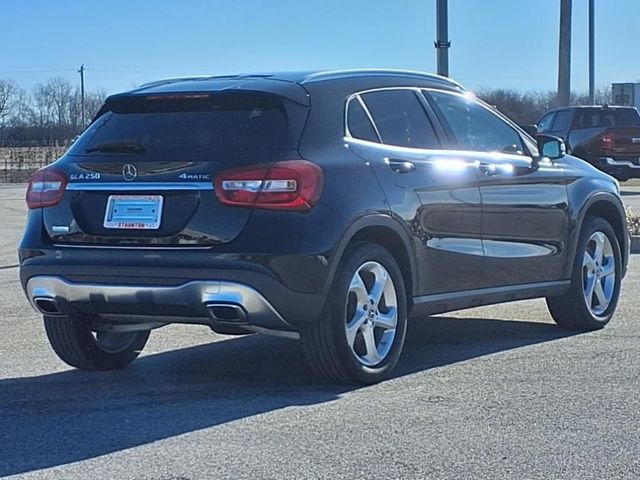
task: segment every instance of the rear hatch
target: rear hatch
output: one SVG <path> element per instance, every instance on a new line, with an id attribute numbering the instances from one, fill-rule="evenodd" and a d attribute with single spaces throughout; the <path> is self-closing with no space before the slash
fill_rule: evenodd
<path id="1" fill-rule="evenodd" d="M 119 246 L 207 246 L 231 241 L 239 235 L 251 215 L 251 208 L 235 208 L 221 205 L 215 196 L 213 180 L 218 172 L 246 165 L 261 164 L 299 157 L 297 147 L 307 113 L 307 107 L 270 93 L 225 91 L 221 92 L 189 92 L 121 95 L 109 99 L 96 119 L 63 157 L 50 168 L 66 173 L 68 181 L 62 201 L 57 205 L 43 209 L 43 220 L 47 233 L 55 243 Z"/>
<path id="2" fill-rule="evenodd" d="M 640 126 L 636 127 L 618 128 L 610 128 L 605 135 L 609 134 L 612 137 L 610 150 L 613 156 L 624 158 L 628 157 L 638 164 L 640 159 Z"/>
<path id="3" fill-rule="evenodd" d="M 579 131 L 593 132 L 589 150 L 595 152 L 600 156 L 609 156 L 623 160 L 629 160 L 636 164 L 640 163 L 640 115 L 636 109 L 631 107 L 595 107 L 579 109 L 576 118 L 576 124 Z"/>

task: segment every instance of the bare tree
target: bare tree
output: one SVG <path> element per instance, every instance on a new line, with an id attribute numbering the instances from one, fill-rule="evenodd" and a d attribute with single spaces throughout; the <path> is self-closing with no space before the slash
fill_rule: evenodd
<path id="1" fill-rule="evenodd" d="M 99 111 L 106 99 L 107 95 L 105 91 L 101 89 L 93 92 L 85 92 L 85 109 L 87 122 L 91 121 Z"/>
<path id="2" fill-rule="evenodd" d="M 485 88 L 478 91 L 478 97 L 497 108 L 502 112 L 521 125 L 535 123 L 548 110 L 559 107 L 558 101 L 555 92 L 549 91 L 545 92 L 537 91 L 523 93 L 514 90 L 502 89 L 489 89 Z M 569 105 L 586 105 L 590 104 L 588 92 L 572 92 L 570 98 Z M 611 90 L 607 87 L 600 87 L 596 92 L 596 104 L 611 104 Z"/>
<path id="3" fill-rule="evenodd" d="M 57 126 L 60 127 L 69 124 L 69 109 L 72 98 L 73 89 L 70 83 L 66 80 L 60 77 L 55 77 L 47 82 L 46 87 L 52 100 L 54 108 Z"/>
<path id="4" fill-rule="evenodd" d="M 0 79 L 0 124 L 11 114 L 15 107 L 16 99 L 20 89 L 16 83 L 11 79 Z"/>

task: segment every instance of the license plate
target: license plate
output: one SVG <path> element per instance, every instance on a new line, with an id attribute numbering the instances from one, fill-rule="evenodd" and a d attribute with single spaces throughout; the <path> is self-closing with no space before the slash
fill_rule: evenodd
<path id="1" fill-rule="evenodd" d="M 163 203 L 163 197 L 159 195 L 110 195 L 108 199 L 103 226 L 108 229 L 158 229 L 160 226 Z"/>

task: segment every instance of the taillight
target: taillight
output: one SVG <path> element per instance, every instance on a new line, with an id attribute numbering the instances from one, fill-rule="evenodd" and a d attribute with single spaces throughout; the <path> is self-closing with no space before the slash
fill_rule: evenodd
<path id="1" fill-rule="evenodd" d="M 319 199 L 324 185 L 324 175 L 322 170 L 317 164 L 304 160 L 291 160 L 271 164 L 247 166 L 218 173 L 215 178 L 215 193 L 222 204 L 232 206 L 252 207 L 276 210 L 307 210 L 313 207 Z"/>
<path id="2" fill-rule="evenodd" d="M 603 153 L 612 153 L 615 145 L 614 135 L 611 133 L 606 133 L 602 135 L 601 140 L 601 149 Z"/>
<path id="3" fill-rule="evenodd" d="M 67 177 L 64 173 L 51 169 L 44 168 L 34 173 L 31 178 L 26 195 L 26 203 L 30 209 L 53 206 L 59 203 L 63 196 L 68 181 Z"/>

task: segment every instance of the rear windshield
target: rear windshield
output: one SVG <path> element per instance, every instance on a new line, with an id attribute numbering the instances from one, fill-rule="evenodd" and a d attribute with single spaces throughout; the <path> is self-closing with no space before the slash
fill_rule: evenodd
<path id="1" fill-rule="evenodd" d="M 108 111 L 97 118 L 73 145 L 69 152 L 73 155 L 105 156 L 112 155 L 130 155 L 143 156 L 147 160 L 178 160 L 221 161 L 249 155 L 253 158 L 287 147 L 287 117 L 285 108 L 278 97 L 267 94 L 225 93 L 221 94 L 204 94 L 158 95 L 135 97 L 122 97 L 111 100 L 103 109 Z"/>
<path id="2" fill-rule="evenodd" d="M 627 108 L 623 109 L 595 109 L 579 110 L 576 115 L 576 128 L 617 127 L 635 127 L 640 126 L 640 116 L 635 109 Z"/>

